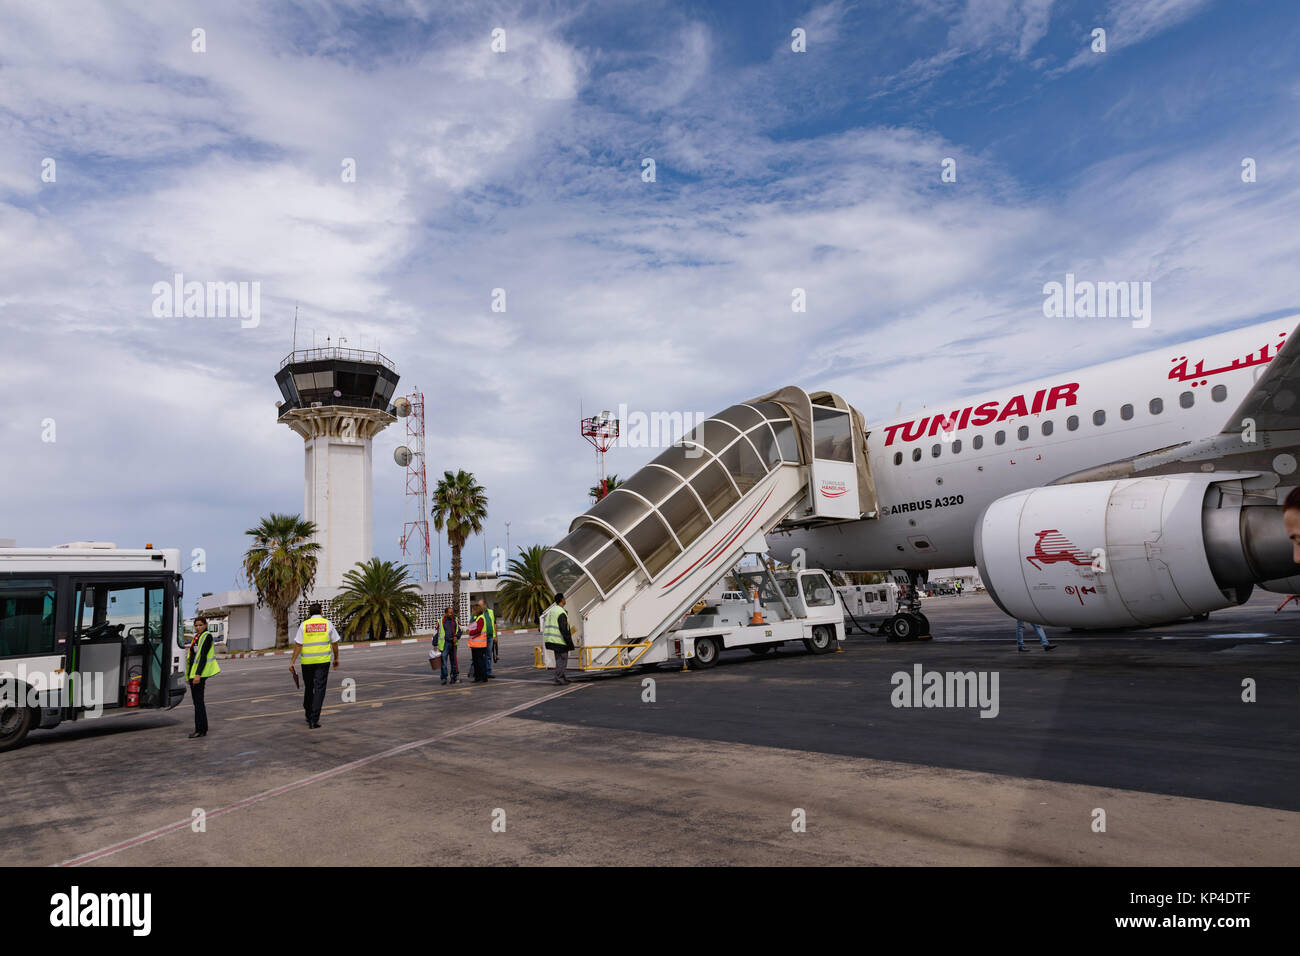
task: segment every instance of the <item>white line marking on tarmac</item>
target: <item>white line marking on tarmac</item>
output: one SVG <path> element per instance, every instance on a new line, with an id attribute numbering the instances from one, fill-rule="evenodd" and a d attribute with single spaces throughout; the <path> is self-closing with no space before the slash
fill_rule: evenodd
<path id="1" fill-rule="evenodd" d="M 428 738 L 403 744 L 260 793 L 232 804 L 207 812 L 206 818 L 211 819 L 321 781 L 379 760 L 440 741 L 454 735 L 514 714 L 588 686 L 584 683 L 571 686 L 503 711 L 479 719 Z M 79 866 L 152 841 L 168 834 L 189 828 L 194 820 L 190 816 L 182 820 L 156 829 L 127 840 L 63 861 L 55 866 Z"/>

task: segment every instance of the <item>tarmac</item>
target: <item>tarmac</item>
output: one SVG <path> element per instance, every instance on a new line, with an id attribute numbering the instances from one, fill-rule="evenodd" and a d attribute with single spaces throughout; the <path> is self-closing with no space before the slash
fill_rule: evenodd
<path id="1" fill-rule="evenodd" d="M 1300 862 L 1300 611 L 1270 593 L 1203 621 L 1111 634 L 1048 629 L 1057 650 L 1016 651 L 1013 624 L 982 593 L 926 600 L 933 640 L 895 645 L 874 637 L 850 637 L 839 653 L 815 656 L 799 645 L 764 657 L 728 650 L 713 669 L 683 672 L 679 663 L 618 675 L 579 675 L 565 688 L 531 666 L 536 633 L 504 636 L 494 681 L 443 686 L 427 663 L 428 642 L 346 650 L 330 681 L 321 729 L 309 729 L 284 656 L 228 661 L 208 686 L 210 734 L 193 741 L 190 701 L 169 712 L 135 711 L 33 732 L 23 747 L 0 756 L 7 806 L 0 828 L 0 863 L 8 865 L 736 865 L 881 864 L 1294 865 Z M 894 706 L 919 665 L 921 673 L 971 673 L 997 692 L 995 706 Z"/>

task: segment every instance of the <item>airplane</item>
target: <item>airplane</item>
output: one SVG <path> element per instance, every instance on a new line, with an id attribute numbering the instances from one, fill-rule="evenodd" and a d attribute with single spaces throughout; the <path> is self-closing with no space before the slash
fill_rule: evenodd
<path id="1" fill-rule="evenodd" d="M 904 572 L 915 590 L 930 569 L 976 564 L 992 599 L 1009 615 L 1032 623 L 1086 629 L 1164 624 L 1243 603 L 1256 585 L 1282 594 L 1300 594 L 1300 572 L 1281 516 L 1284 496 L 1300 482 L 1300 367 L 1299 314 L 921 409 L 866 426 L 866 451 L 878 501 L 877 511 L 854 522 L 779 529 L 773 536 L 773 554 L 786 561 L 797 555 L 815 568 Z M 929 631 L 915 601 L 894 636 L 901 639 Z"/>

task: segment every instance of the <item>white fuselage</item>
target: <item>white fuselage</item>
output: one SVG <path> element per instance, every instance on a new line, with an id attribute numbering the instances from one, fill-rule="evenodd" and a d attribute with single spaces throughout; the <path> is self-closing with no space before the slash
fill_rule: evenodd
<path id="1" fill-rule="evenodd" d="M 1219 433 L 1295 327 L 1299 317 L 1292 316 L 922 409 L 868 427 L 867 447 L 879 501 L 879 516 L 851 523 L 780 534 L 773 537 L 774 552 L 785 555 L 794 547 L 804 547 L 809 566 L 848 570 L 921 569 L 974 564 L 973 530 L 978 515 L 993 500 L 1023 489 L 1045 485 L 1075 472 Z"/>

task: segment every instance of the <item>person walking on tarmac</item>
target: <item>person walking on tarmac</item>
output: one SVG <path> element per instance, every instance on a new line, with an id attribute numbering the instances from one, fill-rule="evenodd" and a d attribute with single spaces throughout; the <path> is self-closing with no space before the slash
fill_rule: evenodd
<path id="1" fill-rule="evenodd" d="M 195 730 L 188 735 L 190 739 L 205 737 L 208 730 L 208 723 L 205 700 L 205 685 L 208 678 L 220 673 L 214 650 L 214 635 L 208 630 L 206 618 L 196 617 L 194 622 L 195 638 L 188 648 L 186 678 L 190 686 L 194 709 Z"/>
<path id="2" fill-rule="evenodd" d="M 460 626 L 453 613 L 453 609 L 449 605 L 444 611 L 444 616 L 440 622 L 436 639 L 438 648 L 441 652 L 441 683 L 445 686 L 448 682 L 448 665 L 450 661 L 451 681 L 452 685 L 459 681 L 457 654 L 457 643 L 460 637 Z"/>
<path id="3" fill-rule="evenodd" d="M 1041 643 L 1044 651 L 1049 651 L 1055 649 L 1057 645 L 1050 643 L 1041 625 L 1037 624 L 1031 624 Z M 1027 648 L 1025 647 L 1023 633 L 1026 622 L 1018 619 L 1016 622 L 1016 636 L 1019 652 L 1026 652 Z"/>
<path id="4" fill-rule="evenodd" d="M 489 641 L 487 619 L 486 615 L 481 609 L 475 617 L 471 629 L 467 632 L 468 642 L 472 657 L 473 683 L 487 682 L 486 661 Z"/>
<path id="5" fill-rule="evenodd" d="M 300 656 L 302 661 L 305 718 L 310 729 L 320 728 L 320 717 L 326 691 L 331 661 L 334 669 L 339 667 L 338 652 L 339 634 L 332 624 L 322 615 L 322 604 L 314 602 L 308 607 L 309 615 L 299 627 L 290 666 L 291 673 Z"/>
<path id="6" fill-rule="evenodd" d="M 570 681 L 565 675 L 568 653 L 574 646 L 568 620 L 567 611 L 564 606 L 565 600 L 563 592 L 557 592 L 552 605 L 546 609 L 541 618 L 541 627 L 544 644 L 554 653 L 556 663 L 554 684 L 566 684 Z"/>

